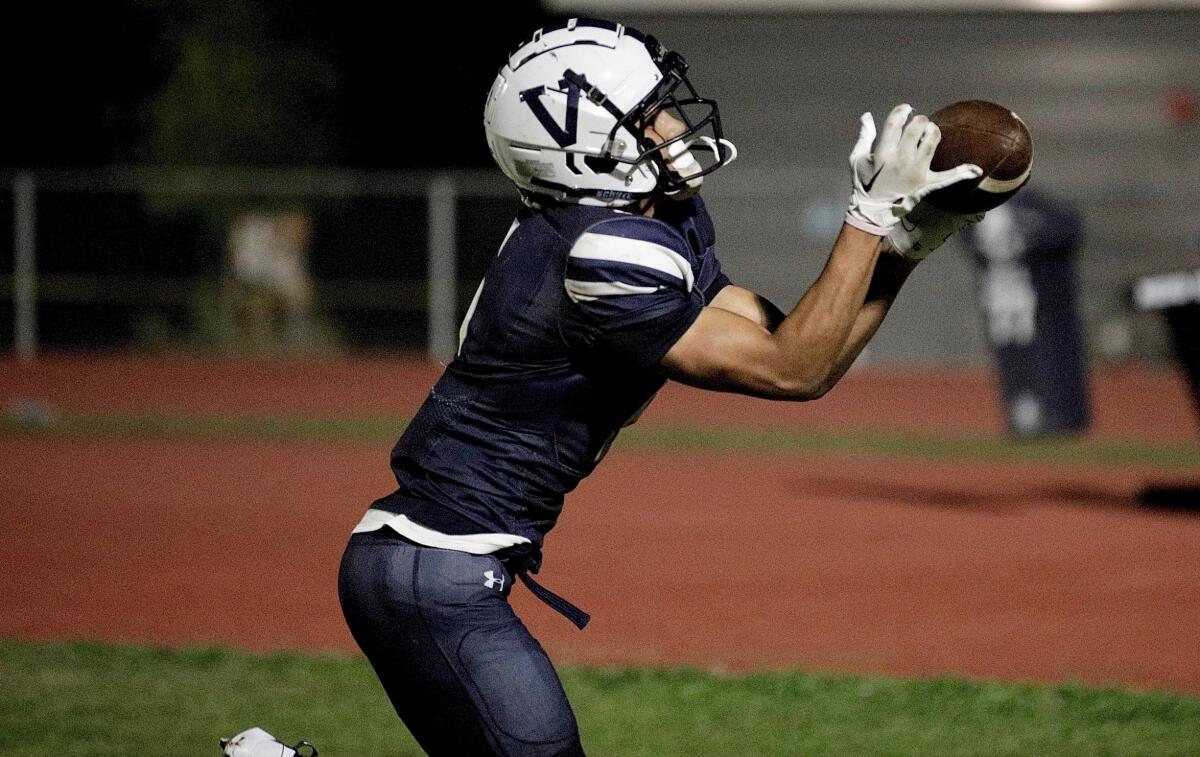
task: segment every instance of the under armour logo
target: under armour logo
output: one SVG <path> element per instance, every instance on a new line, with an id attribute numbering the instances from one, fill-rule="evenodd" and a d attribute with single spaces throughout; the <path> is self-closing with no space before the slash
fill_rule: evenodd
<path id="1" fill-rule="evenodd" d="M 485 579 L 484 586 L 489 589 L 494 588 L 498 588 L 498 590 L 503 591 L 505 579 L 503 575 L 497 577 L 492 570 L 488 570 L 484 574 Z"/>

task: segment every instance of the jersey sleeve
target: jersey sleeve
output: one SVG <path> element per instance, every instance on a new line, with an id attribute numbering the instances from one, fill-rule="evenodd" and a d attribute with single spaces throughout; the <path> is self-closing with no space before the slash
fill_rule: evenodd
<path id="1" fill-rule="evenodd" d="M 696 285 L 701 290 L 705 302 L 711 302 L 721 290 L 732 283 L 729 277 L 722 271 L 721 266 L 715 254 L 709 253 L 702 262 L 699 272 L 696 277 Z"/>
<path id="2" fill-rule="evenodd" d="M 592 226 L 579 236 L 568 254 L 563 283 L 569 300 L 568 317 L 564 319 L 567 338 L 573 345 L 601 351 L 608 357 L 646 368 L 655 365 L 697 318 L 704 304 L 703 294 L 697 286 L 689 248 L 679 233 L 664 223 L 642 217 L 632 216 L 608 220 Z"/>
<path id="3" fill-rule="evenodd" d="M 701 292 L 706 303 L 710 303 L 722 289 L 733 282 L 724 274 L 716 253 L 716 237 L 715 228 L 704 201 L 699 195 L 685 201 L 666 204 L 666 210 L 677 212 L 681 221 L 680 225 L 691 237 L 689 246 L 698 253 L 695 280 L 695 285 Z"/>

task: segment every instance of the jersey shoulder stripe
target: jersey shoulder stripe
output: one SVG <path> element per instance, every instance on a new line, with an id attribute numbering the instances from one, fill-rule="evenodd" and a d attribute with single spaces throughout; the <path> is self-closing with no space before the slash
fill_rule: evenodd
<path id="1" fill-rule="evenodd" d="M 694 273 L 688 261 L 676 251 L 658 244 L 638 239 L 615 237 L 588 232 L 579 238 L 569 254 L 571 261 L 587 266 L 592 260 L 597 268 L 606 263 L 643 266 L 668 275 L 684 282 L 686 291 L 690 291 L 694 282 Z"/>
<path id="2" fill-rule="evenodd" d="M 639 286 L 622 282 L 590 281 L 567 278 L 565 282 L 566 291 L 571 300 L 577 303 L 593 301 L 601 297 L 637 294 L 653 294 L 660 289 L 656 286 Z"/>
<path id="3" fill-rule="evenodd" d="M 690 257 L 690 248 L 684 237 L 678 229 L 661 219 L 629 214 L 619 214 L 597 221 L 582 229 L 583 233 L 601 234 L 611 237 L 640 240 L 657 244 L 673 250 L 686 257 Z"/>
<path id="4" fill-rule="evenodd" d="M 674 247 L 683 245 L 683 240 L 676 234 L 663 234 L 657 227 L 661 224 L 637 224 L 621 223 L 634 219 L 614 219 L 593 226 L 579 236 L 568 255 L 565 285 L 573 301 L 634 294 L 648 294 L 664 289 L 690 293 L 695 283 L 695 273 L 687 257 Z M 662 242 L 676 243 L 670 247 Z M 655 237 L 648 240 L 642 235 Z M 659 232 L 646 235 L 647 231 Z M 611 231 L 624 232 L 615 235 Z M 641 232 L 636 237 L 632 232 Z"/>

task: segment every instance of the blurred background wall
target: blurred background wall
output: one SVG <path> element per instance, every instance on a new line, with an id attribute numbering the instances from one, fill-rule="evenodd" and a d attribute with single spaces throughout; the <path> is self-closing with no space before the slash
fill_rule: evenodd
<path id="1" fill-rule="evenodd" d="M 15 250 L 20 246 L 20 177 L 32 182 L 36 219 L 38 337 L 41 348 L 260 349 L 266 342 L 240 326 L 239 318 L 269 319 L 271 307 L 233 286 L 233 228 L 253 217 L 307 219 L 297 249 L 309 275 L 311 323 L 276 340 L 282 349 L 420 351 L 429 344 L 431 295 L 458 317 L 507 227 L 516 199 L 488 158 L 480 121 L 484 94 L 506 52 L 547 18 L 573 15 L 606 16 L 653 33 L 689 58 L 696 87 L 720 102 L 726 132 L 740 146 L 741 158 L 706 185 L 724 264 L 734 279 L 789 307 L 821 268 L 844 209 L 848 189 L 846 159 L 862 111 L 881 113 L 903 100 L 925 113 L 958 99 L 984 98 L 1010 106 L 1028 122 L 1037 145 L 1032 185 L 1077 206 L 1086 228 L 1077 266 L 1086 343 L 1094 361 L 1166 360 L 1171 349 L 1163 323 L 1128 306 L 1129 287 L 1139 275 L 1200 265 L 1200 162 L 1195 97 L 1200 87 L 1200 12 L 1194 3 L 1108 3 L 1092 13 L 1055 10 L 924 2 L 886 11 L 860 1 L 847 13 L 809 4 L 659 3 L 506 3 L 480 11 L 428 7 L 418 23 L 407 8 L 273 0 L 122 1 L 87 5 L 52 4 L 4 10 L 22 42 L 4 52 L 9 111 L 0 152 L 0 298 L 0 348 L 13 346 Z M 986 361 L 972 262 L 954 243 L 919 270 L 865 359 L 948 365 Z M 452 291 L 432 294 L 426 282 L 441 250 L 452 250 Z M 1100 4 L 1062 1 L 1041 8 L 1094 7 Z M 450 204 L 427 200 L 449 185 Z"/>
<path id="2" fill-rule="evenodd" d="M 1102 356 L 1130 349 L 1143 356 L 1162 355 L 1169 347 L 1156 320 L 1132 316 L 1127 305 L 1129 283 L 1140 274 L 1200 263 L 1200 129 L 1194 121 L 1179 123 L 1171 99 L 1200 85 L 1200 15 L 1194 12 L 1066 13 L 1000 13 L 913 13 L 727 17 L 629 16 L 630 24 L 651 29 L 694 61 L 692 77 L 719 100 L 727 129 L 742 150 L 740 161 L 706 188 L 721 236 L 723 262 L 742 280 L 790 306 L 801 284 L 817 274 L 845 204 L 845 157 L 863 110 L 882 113 L 901 100 L 926 113 L 959 99 L 988 99 L 1011 107 L 1030 124 L 1036 148 L 1032 185 L 1075 203 L 1084 216 L 1085 242 L 1077 261 L 1084 319 L 1092 348 Z M 921 267 L 871 349 L 874 358 L 946 361 L 981 358 L 984 352 L 970 261 L 956 244 Z"/>

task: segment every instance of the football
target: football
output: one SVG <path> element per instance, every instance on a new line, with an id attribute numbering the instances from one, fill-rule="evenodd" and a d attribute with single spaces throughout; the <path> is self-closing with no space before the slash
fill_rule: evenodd
<path id="1" fill-rule="evenodd" d="M 963 163 L 971 163 L 982 167 L 983 173 L 979 180 L 961 182 L 929 194 L 927 200 L 937 208 L 954 213 L 975 213 L 987 211 L 1005 202 L 1024 185 L 1030 176 L 1033 154 L 1033 144 L 1029 131 L 1020 117 L 1006 107 L 982 100 L 968 100 L 947 105 L 933 113 L 929 118 L 941 129 L 941 140 L 932 159 L 932 170 L 946 170 Z"/>

